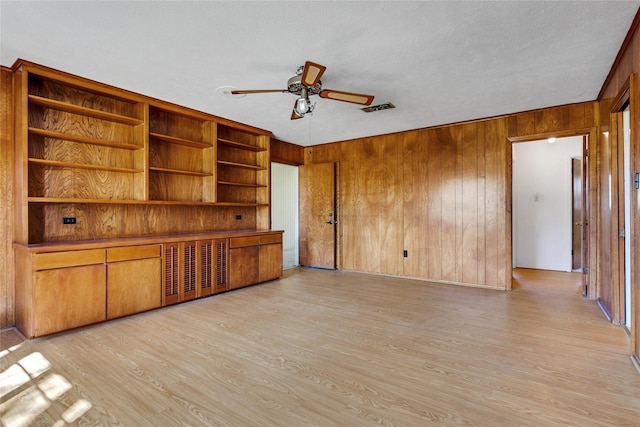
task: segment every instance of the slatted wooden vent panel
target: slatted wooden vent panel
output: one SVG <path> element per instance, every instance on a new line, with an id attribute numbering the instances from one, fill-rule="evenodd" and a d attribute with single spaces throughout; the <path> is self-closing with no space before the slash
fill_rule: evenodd
<path id="1" fill-rule="evenodd" d="M 192 299 L 196 297 L 197 285 L 197 275 L 196 264 L 197 260 L 196 253 L 196 249 L 197 245 L 193 242 L 186 242 L 183 247 L 183 294 L 181 299 L 182 301 Z"/>
<path id="2" fill-rule="evenodd" d="M 164 291 L 162 301 L 163 305 L 171 304 L 179 302 L 179 244 L 166 244 L 164 251 Z"/>
<path id="3" fill-rule="evenodd" d="M 199 242 L 200 262 L 200 281 L 199 296 L 206 296 L 212 294 L 213 288 L 213 277 L 212 243 L 211 241 Z"/>
<path id="4" fill-rule="evenodd" d="M 224 291 L 228 289 L 228 239 L 220 239 L 215 241 L 216 249 L 216 292 L 220 292 Z"/>

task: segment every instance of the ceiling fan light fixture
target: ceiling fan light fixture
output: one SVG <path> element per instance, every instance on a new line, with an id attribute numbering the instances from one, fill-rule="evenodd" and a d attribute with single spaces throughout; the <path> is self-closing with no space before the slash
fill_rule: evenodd
<path id="1" fill-rule="evenodd" d="M 310 105 L 308 101 L 305 97 L 302 97 L 298 98 L 295 104 L 294 110 L 296 114 L 302 117 L 310 110 Z"/>

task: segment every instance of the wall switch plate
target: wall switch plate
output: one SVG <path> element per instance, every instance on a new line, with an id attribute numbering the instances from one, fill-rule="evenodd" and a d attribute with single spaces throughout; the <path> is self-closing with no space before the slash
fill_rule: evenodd
<path id="1" fill-rule="evenodd" d="M 62 220 L 62 224 L 67 224 L 65 225 L 72 224 L 76 224 L 76 217 L 63 217 Z"/>

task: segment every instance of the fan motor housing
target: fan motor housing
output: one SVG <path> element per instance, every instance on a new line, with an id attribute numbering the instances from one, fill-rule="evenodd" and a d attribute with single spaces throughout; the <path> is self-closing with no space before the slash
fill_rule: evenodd
<path id="1" fill-rule="evenodd" d="M 288 92 L 297 95 L 301 95 L 303 87 L 305 88 L 301 81 L 301 75 L 297 75 L 290 78 L 287 84 L 288 88 Z M 322 85 L 320 80 L 312 87 L 306 87 L 308 95 L 315 95 L 320 93 L 322 89 Z"/>

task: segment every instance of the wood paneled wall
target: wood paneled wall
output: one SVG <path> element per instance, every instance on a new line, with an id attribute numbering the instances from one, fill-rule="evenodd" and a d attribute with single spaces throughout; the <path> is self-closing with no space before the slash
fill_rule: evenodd
<path id="1" fill-rule="evenodd" d="M 625 87 L 629 87 L 629 97 L 631 124 L 631 173 L 640 172 L 640 13 L 639 9 L 608 76 L 602 87 L 598 99 L 599 103 L 600 143 L 598 154 L 601 171 L 601 196 L 602 200 L 600 232 L 602 239 L 601 251 L 603 271 L 601 275 L 600 290 L 601 304 L 605 310 L 614 310 L 615 287 L 619 285 L 616 281 L 617 275 L 612 272 L 617 263 L 618 225 L 616 213 L 607 201 L 612 200 L 612 206 L 617 205 L 617 193 L 610 193 L 609 177 L 614 178 L 617 174 L 616 155 L 617 149 L 616 144 L 610 134 L 613 103 Z M 640 197 L 637 190 L 631 193 L 632 213 L 631 235 L 632 241 L 631 283 L 632 289 L 632 322 L 631 326 L 632 344 L 631 352 L 640 371 Z M 612 313 L 612 317 L 616 317 L 620 313 Z"/>
<path id="2" fill-rule="evenodd" d="M 14 325 L 14 259 L 12 246 L 13 236 L 13 179 L 14 173 L 13 136 L 13 106 L 12 75 L 10 69 L 1 66 L 0 71 L 0 329 Z"/>
<path id="3" fill-rule="evenodd" d="M 305 163 L 339 162 L 340 255 L 339 265 L 341 269 L 418 278 L 449 283 L 505 289 L 511 288 L 511 141 L 531 140 L 551 133 L 566 134 L 587 133 L 594 128 L 595 103 L 587 102 L 493 118 L 316 146 L 305 149 Z"/>
<path id="4" fill-rule="evenodd" d="M 297 166 L 304 165 L 304 148 L 301 146 L 272 138 L 270 145 L 270 151 L 271 161 L 273 162 Z"/>

